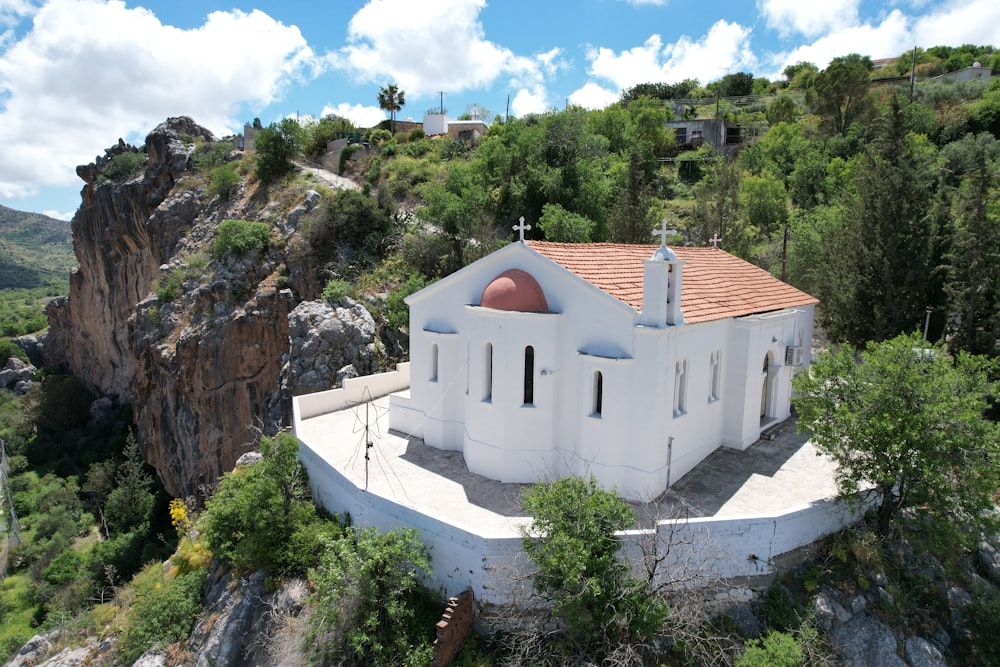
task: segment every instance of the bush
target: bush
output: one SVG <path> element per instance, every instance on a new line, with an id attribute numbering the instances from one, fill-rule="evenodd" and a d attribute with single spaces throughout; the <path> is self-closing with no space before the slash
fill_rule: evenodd
<path id="1" fill-rule="evenodd" d="M 264 568 L 278 575 L 300 574 L 317 563 L 307 558 L 315 550 L 300 543 L 295 550 L 287 548 L 294 534 L 306 532 L 306 526 L 320 520 L 308 493 L 303 469 L 296 457 L 299 442 L 290 433 L 261 439 L 262 460 L 254 464 L 240 467 L 224 476 L 216 493 L 207 502 L 203 518 L 207 543 L 213 556 L 228 561 L 241 570 Z"/>
<path id="2" fill-rule="evenodd" d="M 210 172 L 208 192 L 211 196 L 218 196 L 222 199 L 227 201 L 237 192 L 242 179 L 237 172 L 235 166 L 231 164 L 224 164 L 213 168 Z"/>
<path id="3" fill-rule="evenodd" d="M 411 142 L 415 142 L 425 138 L 425 132 L 422 128 L 418 127 L 413 129 L 409 132 L 408 139 Z"/>
<path id="4" fill-rule="evenodd" d="M 310 576 L 318 591 L 313 600 L 316 608 L 311 617 L 306 642 L 318 664 L 411 664 L 406 658 L 422 643 L 429 644 L 429 639 L 416 636 L 413 630 L 423 625 L 415 622 L 423 593 L 417 578 L 429 570 L 430 555 L 427 548 L 418 541 L 415 530 L 398 529 L 385 533 L 372 529 L 351 528 L 344 537 L 334 542 L 320 566 Z"/>
<path id="5" fill-rule="evenodd" d="M 135 152 L 130 151 L 112 157 L 101 173 L 102 177 L 107 180 L 116 181 L 128 179 L 140 173 L 145 168 L 147 161 L 147 157 L 146 153 L 141 151 Z"/>
<path id="6" fill-rule="evenodd" d="M 735 663 L 736 667 L 799 667 L 805 664 L 803 651 L 795 637 L 783 632 L 771 632 L 762 639 L 754 639 L 746 642 L 744 654 Z"/>
<path id="7" fill-rule="evenodd" d="M 181 278 L 175 271 L 168 271 L 162 274 L 155 292 L 158 300 L 163 303 L 170 303 L 180 296 L 182 292 Z"/>
<path id="8" fill-rule="evenodd" d="M 408 327 L 409 321 L 409 309 L 405 302 L 405 298 L 430 284 L 422 275 L 414 273 L 407 280 L 389 294 L 386 299 L 387 313 L 386 317 L 388 326 L 396 330 Z"/>
<path id="9" fill-rule="evenodd" d="M 196 150 L 193 159 L 194 168 L 200 171 L 211 171 L 220 166 L 225 164 L 229 156 L 235 149 L 233 143 L 229 141 L 214 142 L 201 144 Z"/>
<path id="10" fill-rule="evenodd" d="M 594 478 L 569 477 L 554 482 L 536 484 L 525 491 L 522 500 L 523 508 L 533 517 L 530 529 L 522 528 L 522 547 L 539 570 L 533 576 L 534 588 L 541 598 L 553 602 L 552 611 L 566 623 L 570 637 L 588 649 L 605 654 L 621 643 L 650 639 L 661 626 L 667 611 L 665 603 L 649 590 L 648 586 L 631 576 L 628 565 L 617 556 L 622 542 L 617 533 L 631 526 L 635 520 L 634 512 L 617 494 L 600 488 Z"/>
<path id="11" fill-rule="evenodd" d="M 294 119 L 286 118 L 279 123 L 270 125 L 260 131 L 254 141 L 254 149 L 257 154 L 257 160 L 255 172 L 256 177 L 263 183 L 268 183 L 289 173 L 295 168 L 293 161 L 300 153 L 305 140 L 304 131 Z"/>
<path id="12" fill-rule="evenodd" d="M 187 637 L 202 606 L 202 595 L 206 574 L 206 570 L 197 570 L 166 581 L 158 581 L 151 590 L 137 591 L 137 597 L 127 615 L 127 620 L 120 637 L 120 647 L 123 663 L 130 664 L 149 648 L 179 641 Z"/>
<path id="13" fill-rule="evenodd" d="M 345 281 L 337 279 L 330 279 L 324 288 L 322 294 L 323 299 L 333 305 L 341 304 L 352 293 L 353 289 L 351 284 Z"/>
<path id="14" fill-rule="evenodd" d="M 30 362 L 26 352 L 14 343 L 9 341 L 0 341 L 0 366 L 4 366 L 11 357 L 16 358 L 27 363 Z"/>
<path id="15" fill-rule="evenodd" d="M 270 241 L 270 233 L 269 226 L 263 222 L 255 222 L 233 219 L 226 219 L 219 225 L 212 247 L 212 255 L 217 260 L 228 254 L 241 258 L 253 251 L 263 251 L 267 249 Z"/>

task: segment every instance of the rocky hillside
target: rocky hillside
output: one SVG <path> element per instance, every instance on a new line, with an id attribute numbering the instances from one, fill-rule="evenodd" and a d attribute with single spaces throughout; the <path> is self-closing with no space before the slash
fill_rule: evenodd
<path id="1" fill-rule="evenodd" d="M 23 212 L 0 206 L 0 289 L 20 287 L 33 288 L 46 284 L 51 281 L 63 281 L 75 262 L 71 249 L 70 223 L 35 213 Z"/>
<path id="2" fill-rule="evenodd" d="M 250 448 L 259 431 L 274 432 L 286 423 L 290 398 L 302 376 L 313 390 L 330 388 L 340 374 L 370 373 L 376 326 L 364 308 L 346 309 L 336 325 L 320 326 L 297 335 L 298 354 L 290 356 L 289 317 L 305 300 L 317 298 L 320 288 L 300 248 L 299 227 L 304 217 L 320 203 L 322 189 L 313 177 L 302 177 L 268 191 L 246 178 L 228 199 L 208 194 L 208 176 L 195 167 L 195 156 L 216 141 L 212 134 L 188 118 L 170 118 L 151 132 L 145 142 L 146 165 L 130 177 L 110 180 L 104 172 L 117 156 L 141 151 L 122 142 L 76 172 L 85 182 L 82 203 L 72 223 L 73 245 L 79 268 L 71 273 L 69 296 L 54 301 L 48 308 L 50 330 L 44 345 L 46 362 L 72 371 L 97 392 L 131 404 L 145 458 L 156 468 L 168 491 L 177 497 L 201 493 Z M 228 219 L 266 223 L 270 237 L 267 249 L 240 257 L 211 251 L 219 224 Z M 338 313 L 326 304 L 306 304 L 304 317 L 315 324 Z M 337 345 L 305 345 L 304 336 L 337 337 Z M 244 157 L 233 150 L 225 159 L 235 161 Z"/>

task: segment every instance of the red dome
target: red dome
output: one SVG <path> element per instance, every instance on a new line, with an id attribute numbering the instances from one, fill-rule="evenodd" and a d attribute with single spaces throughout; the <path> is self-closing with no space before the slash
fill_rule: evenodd
<path id="1" fill-rule="evenodd" d="M 500 274 L 489 283 L 484 290 L 481 299 L 481 306 L 498 310 L 525 312 L 548 312 L 548 306 L 542 289 L 537 281 L 528 273 L 519 269 L 510 269 Z"/>

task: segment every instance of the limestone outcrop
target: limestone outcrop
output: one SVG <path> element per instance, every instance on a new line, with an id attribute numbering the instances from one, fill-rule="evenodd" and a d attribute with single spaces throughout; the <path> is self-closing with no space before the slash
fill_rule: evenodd
<path id="1" fill-rule="evenodd" d="M 131 404 L 143 455 L 157 470 L 168 492 L 176 496 L 205 494 L 223 471 L 230 470 L 240 455 L 253 448 L 258 435 L 277 431 L 287 423 L 290 394 L 332 388 L 338 371 L 370 373 L 375 324 L 365 308 L 328 309 L 323 317 L 293 317 L 299 341 L 316 339 L 300 330 L 321 322 L 320 345 L 301 362 L 290 348 L 289 315 L 303 299 L 315 299 L 320 290 L 298 234 L 299 227 L 322 199 L 316 191 L 288 188 L 276 202 L 254 183 L 246 183 L 226 202 L 208 193 L 208 175 L 193 167 L 198 146 L 214 138 L 189 118 L 169 118 L 145 139 L 145 169 L 129 178 L 110 180 L 103 172 L 117 155 L 138 150 L 121 142 L 77 172 L 86 182 L 72 228 L 79 268 L 72 273 L 69 296 L 53 300 L 48 307 L 49 333 L 37 346 L 48 363 L 73 372 L 98 394 Z M 268 223 L 270 246 L 239 257 L 210 250 L 218 227 L 226 218 Z M 309 313 L 324 306 L 308 306 Z"/>

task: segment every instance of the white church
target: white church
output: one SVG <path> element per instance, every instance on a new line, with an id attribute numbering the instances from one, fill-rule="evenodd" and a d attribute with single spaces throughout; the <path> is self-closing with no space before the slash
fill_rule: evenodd
<path id="1" fill-rule="evenodd" d="M 744 449 L 759 439 L 762 431 L 790 416 L 791 376 L 808 361 L 816 299 L 778 280 L 766 272 L 717 248 L 611 244 L 571 244 L 525 240 L 520 240 L 410 296 L 410 389 L 390 396 L 389 425 L 392 430 L 421 439 L 432 448 L 461 451 L 469 471 L 503 482 L 531 482 L 569 475 L 594 475 L 601 484 L 634 501 L 656 498 L 719 446 Z"/>

